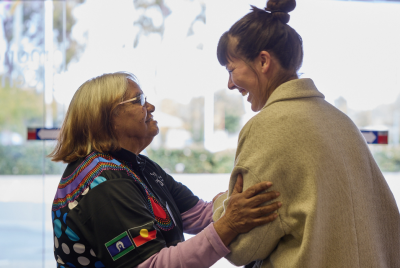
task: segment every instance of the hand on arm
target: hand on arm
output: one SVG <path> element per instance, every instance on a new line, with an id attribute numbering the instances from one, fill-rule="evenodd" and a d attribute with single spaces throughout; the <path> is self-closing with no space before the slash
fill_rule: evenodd
<path id="1" fill-rule="evenodd" d="M 214 223 L 215 230 L 223 242 L 227 247 L 233 239 L 239 234 L 248 232 L 258 226 L 271 222 L 277 218 L 277 214 L 273 212 L 283 205 L 279 202 L 275 202 L 266 206 L 258 206 L 261 204 L 276 198 L 280 195 L 275 191 L 260 193 L 271 187 L 273 183 L 267 182 L 262 182 L 252 186 L 242 193 L 243 185 L 243 179 L 241 174 L 238 174 L 238 177 L 231 196 L 230 195 L 225 213 L 219 220 Z"/>
<path id="2" fill-rule="evenodd" d="M 199 234 L 192 238 L 173 247 L 165 248 L 140 264 L 137 268 L 148 268 L 164 266 L 185 268 L 189 267 L 194 268 L 202 268 L 209 267 L 222 257 L 229 253 L 229 249 L 225 247 L 240 233 L 246 232 L 259 225 L 273 221 L 276 217 L 274 213 L 270 214 L 281 206 L 276 202 L 264 207 L 259 207 L 259 205 L 275 198 L 279 195 L 277 192 L 259 193 L 269 188 L 272 184 L 264 182 L 253 186 L 242 193 L 243 183 L 241 175 L 239 175 L 238 181 L 232 194 L 232 200 L 230 200 L 225 215 L 216 222 L 210 225 Z M 180 256 L 186 256 L 184 259 Z"/>

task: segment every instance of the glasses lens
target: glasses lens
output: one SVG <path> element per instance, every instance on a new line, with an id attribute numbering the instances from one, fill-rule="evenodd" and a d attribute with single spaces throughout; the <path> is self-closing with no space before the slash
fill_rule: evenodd
<path id="1" fill-rule="evenodd" d="M 145 95 L 143 94 L 141 94 L 140 97 L 140 102 L 142 106 L 144 106 L 146 102 L 146 98 L 147 99 Z"/>

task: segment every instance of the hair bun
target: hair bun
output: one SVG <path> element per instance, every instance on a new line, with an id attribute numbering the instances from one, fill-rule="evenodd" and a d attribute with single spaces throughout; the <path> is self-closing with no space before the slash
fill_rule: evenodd
<path id="1" fill-rule="evenodd" d="M 288 13 L 294 10 L 296 6 L 296 1 L 294 0 L 268 0 L 267 2 L 267 6 L 265 9 L 266 11 L 270 11 L 274 17 L 278 19 L 283 23 L 288 23 L 290 19 L 290 15 Z"/>

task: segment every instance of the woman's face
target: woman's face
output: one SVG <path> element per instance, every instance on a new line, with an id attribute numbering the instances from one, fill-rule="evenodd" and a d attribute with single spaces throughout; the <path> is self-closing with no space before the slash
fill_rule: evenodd
<path id="1" fill-rule="evenodd" d="M 240 59 L 231 59 L 226 66 L 226 68 L 229 73 L 228 88 L 231 90 L 238 89 L 239 92 L 244 96 L 248 95 L 247 101 L 251 103 L 251 109 L 256 112 L 260 110 L 265 104 L 268 98 L 266 90 L 261 90 L 265 87 L 261 83 L 263 80 L 263 74 L 259 64 L 256 59 L 253 64 L 254 68 L 251 68 L 247 63 Z"/>
<path id="2" fill-rule="evenodd" d="M 143 107 L 140 102 L 137 101 L 124 103 L 119 105 L 117 112 L 113 117 L 113 126 L 117 135 L 120 146 L 137 154 L 149 145 L 153 139 L 158 134 L 159 130 L 156 122 L 153 118 L 152 112 L 155 112 L 155 107 L 146 101 Z M 128 86 L 125 99 L 128 100 L 137 97 L 143 93 L 139 86 L 131 80 L 128 80 Z"/>

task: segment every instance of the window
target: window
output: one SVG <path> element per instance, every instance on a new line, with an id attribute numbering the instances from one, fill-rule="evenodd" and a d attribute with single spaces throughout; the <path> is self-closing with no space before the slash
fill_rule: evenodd
<path id="1" fill-rule="evenodd" d="M 219 37 L 237 20 L 248 12 L 250 4 L 263 8 L 266 1 L 181 0 L 148 1 L 130 0 L 73 0 L 67 1 L 0 1 L 0 190 L 0 267 L 54 267 L 52 226 L 50 208 L 56 188 L 65 165 L 51 162 L 46 156 L 54 146 L 54 141 L 27 141 L 27 128 L 56 128 L 60 127 L 72 96 L 79 86 L 88 79 L 107 72 L 128 71 L 136 75 L 149 101 L 156 106 L 155 119 L 159 121 L 160 133 L 145 152 L 179 180 L 191 187 L 195 193 L 207 200 L 228 187 L 229 173 L 232 168 L 237 138 L 241 127 L 254 115 L 245 99 L 238 92 L 227 90 L 228 73 L 219 65 L 215 55 Z M 305 0 L 298 2 L 289 24 L 303 37 L 305 55 L 300 77 L 311 77 L 327 100 L 348 115 L 360 129 L 389 130 L 389 144 L 369 146 L 399 203 L 400 197 L 400 147 L 399 143 L 400 107 L 400 53 L 398 49 L 400 45 L 400 4 L 396 1 L 328 1 Z M 218 181 L 214 194 L 204 186 L 208 180 Z M 214 267 L 227 267 L 227 262 L 221 261 Z"/>

